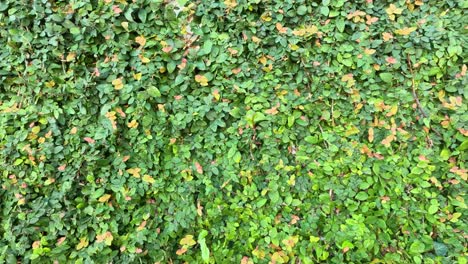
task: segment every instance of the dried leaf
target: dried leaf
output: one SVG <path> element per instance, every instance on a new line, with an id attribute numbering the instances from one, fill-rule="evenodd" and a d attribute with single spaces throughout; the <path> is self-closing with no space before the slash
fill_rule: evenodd
<path id="1" fill-rule="evenodd" d="M 383 32 L 382 34 L 384 42 L 391 41 L 389 40 L 393 39 L 393 35 L 391 33 Z"/>
<path id="2" fill-rule="evenodd" d="M 145 46 L 146 42 L 146 38 L 143 36 L 138 36 L 135 38 L 135 42 L 139 44 L 140 46 L 140 48 L 144 46 Z"/>
<path id="3" fill-rule="evenodd" d="M 413 32 L 418 28 L 415 27 L 404 27 L 406 28 L 399 29 L 395 31 L 396 34 L 406 36 L 404 35 L 408 35 Z"/>

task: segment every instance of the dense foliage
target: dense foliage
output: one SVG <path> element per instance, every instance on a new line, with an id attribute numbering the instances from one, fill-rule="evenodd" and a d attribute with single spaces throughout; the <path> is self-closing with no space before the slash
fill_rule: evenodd
<path id="1" fill-rule="evenodd" d="M 466 78 L 463 44 L 467 42 L 467 0 L 402 0 L 396 1 L 294 0 L 280 1 L 240 0 L 213 1 L 111 0 L 72 1 L 54 0 L 6 0 L 0 2 L 0 263 L 70 263 L 203 263 L 466 263 L 466 156 L 468 128 Z"/>

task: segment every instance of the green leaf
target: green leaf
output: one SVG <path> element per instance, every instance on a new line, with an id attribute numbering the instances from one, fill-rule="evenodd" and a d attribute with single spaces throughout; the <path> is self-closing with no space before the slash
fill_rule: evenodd
<path id="1" fill-rule="evenodd" d="M 256 205 L 257 205 L 258 209 L 259 208 L 266 204 L 267 200 L 266 198 L 263 198 L 259 200 Z"/>
<path id="2" fill-rule="evenodd" d="M 345 27 L 345 23 L 344 19 L 338 19 L 336 20 L 336 24 L 335 24 L 337 29 L 338 29 L 339 32 L 344 32 Z"/>
<path id="3" fill-rule="evenodd" d="M 440 154 L 440 156 L 442 159 L 443 160 L 447 160 L 449 159 L 451 154 L 449 150 L 447 149 L 443 149 Z"/>
<path id="4" fill-rule="evenodd" d="M 428 209 L 428 213 L 430 214 L 434 214 L 438 211 L 439 207 L 438 204 L 431 204 Z"/>
<path id="5" fill-rule="evenodd" d="M 355 198 L 358 200 L 363 201 L 367 199 L 368 198 L 368 194 L 365 192 L 362 191 L 358 193 Z"/>
<path id="6" fill-rule="evenodd" d="M 435 254 L 438 256 L 446 256 L 448 252 L 448 248 L 444 243 L 440 243 L 435 241 L 433 242 Z"/>
<path id="7" fill-rule="evenodd" d="M 393 75 L 389 73 L 380 73 L 379 76 L 385 83 L 392 83 L 393 77 Z"/>
<path id="8" fill-rule="evenodd" d="M 158 88 L 157 88 L 154 86 L 150 86 L 147 90 L 148 94 L 153 97 L 161 97 L 161 93 Z"/>
<path id="9" fill-rule="evenodd" d="M 147 18 L 147 13 L 146 9 L 142 8 L 141 8 L 138 13 L 138 16 L 143 23 L 145 23 Z"/>
<path id="10" fill-rule="evenodd" d="M 305 15 L 307 12 L 307 7 L 304 5 L 302 5 L 298 7 L 297 12 L 298 15 Z"/>
<path id="11" fill-rule="evenodd" d="M 207 39 L 204 43 L 202 49 L 202 54 L 208 54 L 212 51 L 213 43 L 210 39 Z"/>
<path id="12" fill-rule="evenodd" d="M 200 246 L 202 259 L 205 263 L 208 263 L 209 261 L 210 250 L 208 248 L 206 244 L 205 238 L 204 237 L 202 238 L 199 237 L 198 242 Z"/>
<path id="13" fill-rule="evenodd" d="M 238 151 L 237 150 L 233 157 L 234 162 L 236 163 L 240 163 L 240 162 L 242 158 L 241 153 Z"/>
<path id="14" fill-rule="evenodd" d="M 330 11 L 328 7 L 329 6 L 321 6 L 319 10 L 322 15 L 327 16 L 328 16 Z"/>
<path id="15" fill-rule="evenodd" d="M 412 254 L 420 254 L 424 252 L 425 250 L 425 245 L 421 241 L 417 240 L 411 244 L 409 251 Z"/>
<path id="16" fill-rule="evenodd" d="M 466 140 L 461 144 L 457 148 L 458 151 L 464 151 L 468 149 L 468 139 Z"/>
<path id="17" fill-rule="evenodd" d="M 81 30 L 80 32 L 80 28 L 76 27 L 72 27 L 71 29 L 70 27 L 70 33 L 74 35 L 76 35 L 80 34 Z"/>

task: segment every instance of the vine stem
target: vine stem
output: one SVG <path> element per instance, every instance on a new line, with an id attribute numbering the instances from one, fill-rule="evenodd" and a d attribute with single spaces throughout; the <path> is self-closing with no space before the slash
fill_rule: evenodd
<path id="1" fill-rule="evenodd" d="M 412 94 L 415 101 L 417 105 L 419 110 L 421 113 L 423 117 L 428 117 L 426 113 L 422 107 L 416 92 L 415 82 L 414 77 L 413 69 L 411 61 L 409 57 L 409 54 L 407 54 L 407 61 L 411 75 L 412 87 Z"/>
<path id="2" fill-rule="evenodd" d="M 411 78 L 412 84 L 411 86 L 412 90 L 412 94 L 413 98 L 415 101 L 420 112 L 423 117 L 427 118 L 428 116 L 421 105 L 421 104 L 417 95 L 415 82 L 414 78 L 414 74 L 412 64 L 408 53 L 407 55 L 407 61 L 409 69 L 411 74 Z M 442 135 L 436 130 L 431 126 L 431 128 L 430 129 L 436 133 L 439 137 L 442 137 Z"/>

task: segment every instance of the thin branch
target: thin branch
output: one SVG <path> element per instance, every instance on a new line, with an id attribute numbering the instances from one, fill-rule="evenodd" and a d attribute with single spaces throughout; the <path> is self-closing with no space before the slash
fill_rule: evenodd
<path id="1" fill-rule="evenodd" d="M 423 117 L 428 117 L 428 116 L 422 107 L 416 92 L 415 82 L 414 77 L 413 69 L 411 61 L 409 57 L 409 54 L 407 54 L 407 61 L 411 75 L 412 87 L 411 85 L 412 90 L 412 94 L 415 101 L 417 105 L 419 110 L 421 113 Z"/>
<path id="2" fill-rule="evenodd" d="M 411 85 L 412 90 L 412 94 L 415 101 L 420 112 L 423 117 L 427 118 L 428 116 L 422 107 L 416 92 L 416 87 L 414 77 L 413 69 L 412 64 L 408 53 L 407 56 L 407 61 L 408 65 L 411 75 L 412 87 Z M 442 135 L 436 130 L 431 126 L 430 129 L 436 133 L 439 137 L 442 137 Z"/>

